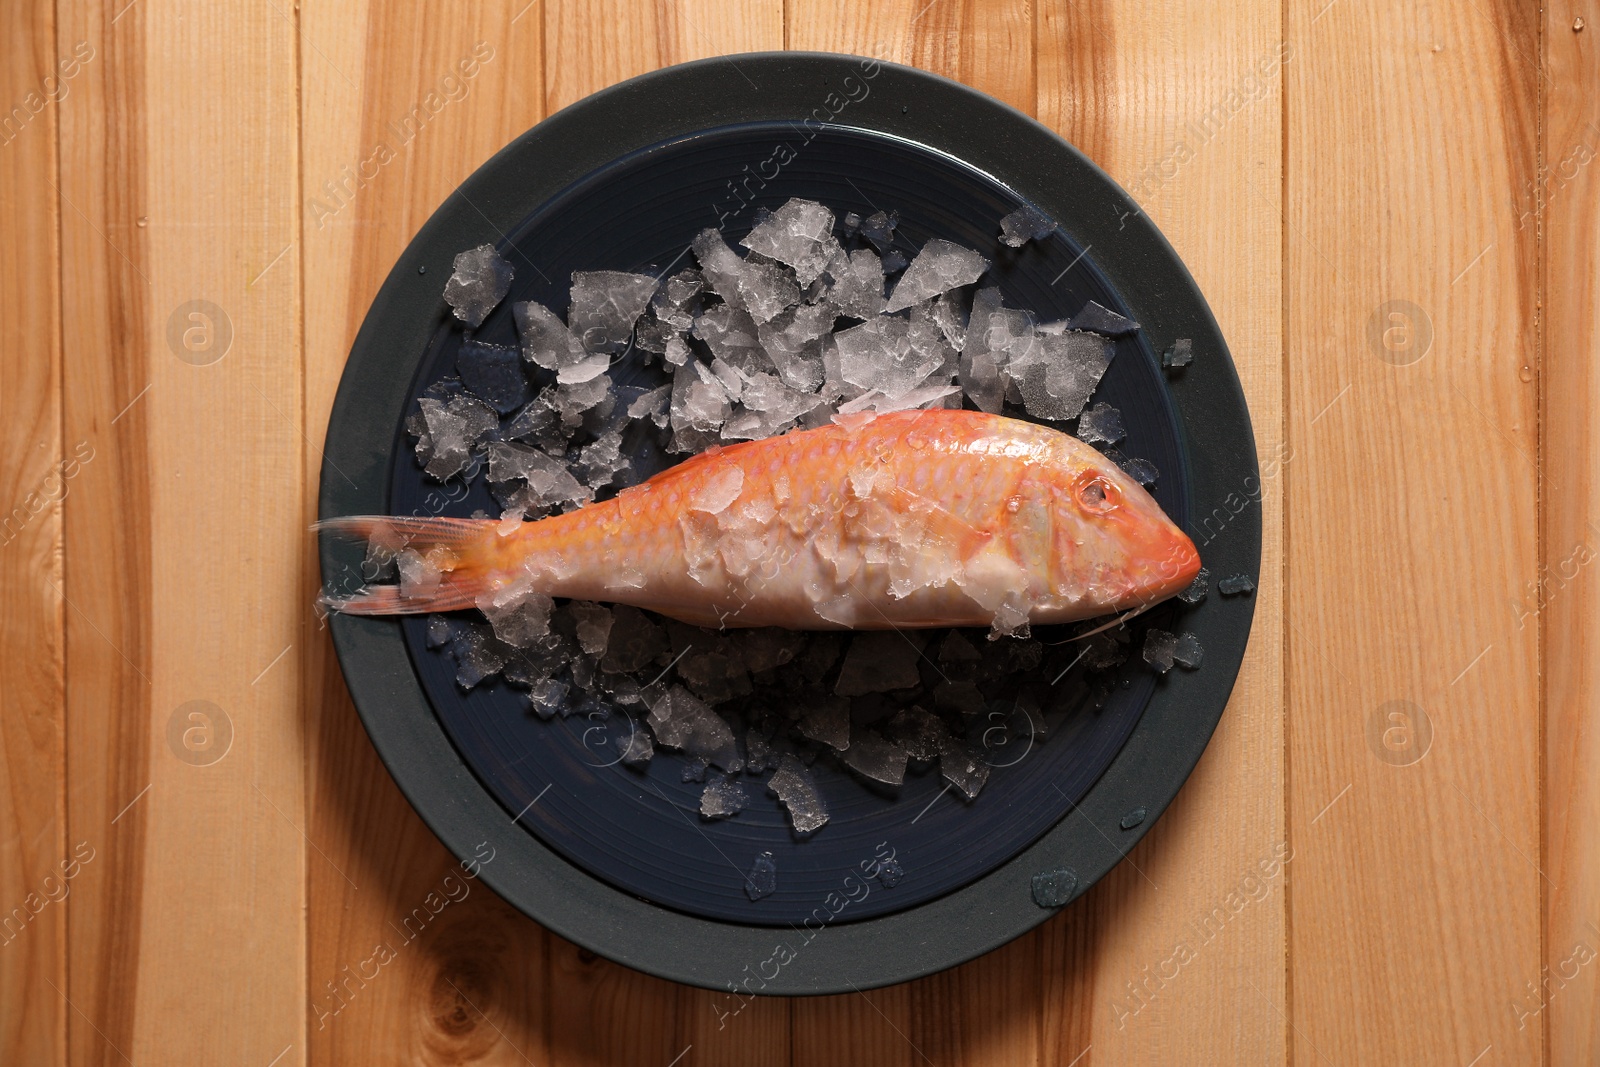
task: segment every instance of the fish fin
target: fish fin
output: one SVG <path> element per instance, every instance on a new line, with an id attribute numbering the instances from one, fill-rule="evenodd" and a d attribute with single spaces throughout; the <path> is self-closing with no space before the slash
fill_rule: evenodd
<path id="1" fill-rule="evenodd" d="M 438 584 L 427 590 L 408 594 L 398 585 L 368 586 L 349 596 L 323 596 L 320 602 L 330 610 L 353 615 L 419 614 L 473 608 L 479 595 L 494 588 L 498 560 L 490 550 L 494 541 L 485 534 L 497 525 L 496 520 L 373 516 L 352 516 L 319 521 L 311 529 L 382 546 L 395 553 L 412 549 L 425 557 L 434 555 L 441 568 Z"/>

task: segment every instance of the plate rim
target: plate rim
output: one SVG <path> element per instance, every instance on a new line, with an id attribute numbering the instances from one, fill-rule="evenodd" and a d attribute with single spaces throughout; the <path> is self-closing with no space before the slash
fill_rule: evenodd
<path id="1" fill-rule="evenodd" d="M 827 123 L 906 139 L 975 167 L 1053 214 L 1081 247 L 1116 240 L 1125 254 L 1095 263 L 1138 314 L 1156 352 L 1178 335 L 1195 339 L 1196 363 L 1168 381 L 1189 463 L 1193 536 L 1201 517 L 1224 516 L 1201 552 L 1214 576 L 1241 571 L 1259 580 L 1262 487 L 1249 411 L 1225 341 L 1194 279 L 1155 225 L 1108 175 L 1052 130 L 1001 102 L 936 74 L 868 57 L 828 53 L 774 52 L 715 57 L 653 71 L 602 90 L 549 116 L 485 162 L 444 200 L 401 254 L 370 307 L 354 343 L 330 413 L 319 497 L 319 518 L 383 508 L 397 392 L 405 393 L 427 345 L 406 345 L 428 335 L 445 310 L 440 288 L 456 250 L 494 239 L 567 185 L 619 157 L 698 130 L 774 119 L 802 125 L 822 111 Z M 583 948 L 658 977 L 737 995 L 822 995 L 895 984 L 952 967 L 1014 940 L 1063 909 L 1034 904 L 1032 875 L 1066 866 L 1075 873 L 1069 905 L 1121 860 L 1163 814 L 1192 772 L 1222 715 L 1242 662 L 1254 615 L 1255 595 L 1225 599 L 1213 595 L 1184 616 L 1208 651 L 1207 669 L 1167 675 L 1133 732 L 1086 796 L 1036 842 L 993 871 L 947 896 L 875 918 L 832 926 L 827 904 L 816 930 L 786 931 L 692 916 L 633 897 L 578 868 L 512 821 L 461 760 L 414 677 L 397 620 L 332 615 L 329 629 L 351 698 L 381 760 L 419 816 L 458 859 L 493 850 L 478 877 L 520 911 Z M 325 583 L 342 567 L 331 538 L 322 537 L 318 551 Z M 374 389 L 372 375 L 399 365 L 401 382 Z M 1135 827 L 1120 829 L 1122 817 L 1138 807 L 1147 813 Z M 1198 452 L 1193 440 L 1220 436 L 1222 445 Z"/>

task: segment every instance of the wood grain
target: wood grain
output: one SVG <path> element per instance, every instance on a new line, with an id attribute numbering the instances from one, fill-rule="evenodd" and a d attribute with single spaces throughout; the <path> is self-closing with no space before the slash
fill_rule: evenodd
<path id="1" fill-rule="evenodd" d="M 294 650 L 297 517 L 259 504 L 298 492 L 300 477 L 298 258 L 292 250 L 297 139 L 294 26 L 270 5 L 224 4 L 125 8 L 85 3 L 62 6 L 56 49 L 66 55 L 81 41 L 97 53 L 61 114 L 62 304 L 66 441 L 89 441 L 97 454 L 66 502 L 69 834 L 96 853 L 71 898 L 69 1060 L 261 1061 L 303 1044 L 303 773 L 298 713 L 299 656 Z"/>
<path id="2" fill-rule="evenodd" d="M 1550 1065 L 1576 1065 L 1600 1062 L 1600 890 L 1600 776 L 1600 664 L 1596 663 L 1596 634 L 1600 632 L 1600 585 L 1594 564 L 1600 557 L 1600 373 L 1595 360 L 1600 351 L 1600 184 L 1595 165 L 1600 153 L 1600 102 L 1590 90 L 1600 73 L 1594 33 L 1600 32 L 1600 4 L 1569 1 L 1546 6 L 1543 33 L 1545 73 L 1540 167 L 1533 187 L 1521 189 L 1515 200 L 1519 237 L 1537 219 L 1542 241 L 1543 326 L 1540 351 L 1543 554 L 1537 587 L 1523 592 L 1518 618 L 1538 617 L 1543 644 L 1545 719 L 1543 795 L 1544 803 L 1545 932 L 1543 965 L 1530 993 L 1524 986 L 1517 1001 L 1519 1022 L 1544 1025 Z"/>
<path id="3" fill-rule="evenodd" d="M 1541 966 L 1538 627 L 1519 624 L 1513 600 L 1539 573 L 1537 244 L 1507 194 L 1535 178 L 1538 26 L 1524 6 L 1472 3 L 1450 16 L 1356 0 L 1291 2 L 1288 31 L 1298 50 L 1287 77 L 1286 259 L 1290 420 L 1289 797 L 1293 866 L 1289 953 L 1293 968 L 1291 1057 L 1298 1062 L 1538 1062 L 1540 1026 L 1520 1026 L 1513 1007 Z"/>
<path id="4" fill-rule="evenodd" d="M 309 442 L 302 469 L 299 618 L 308 648 L 304 695 L 310 764 L 308 895 L 308 1023 L 311 1063 L 548 1062 L 548 1029 L 542 1009 L 546 977 L 546 936 L 467 875 L 410 808 L 377 758 L 354 710 L 313 601 L 319 581 L 312 539 L 303 532 L 315 515 L 327 418 L 346 356 L 373 297 L 408 241 L 443 199 L 484 160 L 543 116 L 541 6 L 507 2 L 464 12 L 448 3 L 307 3 L 302 9 L 303 210 L 298 226 L 306 272 L 305 417 Z"/>
<path id="5" fill-rule="evenodd" d="M 66 989 L 66 902 L 81 869 L 70 854 L 64 799 L 63 633 L 61 500 L 72 491 L 82 460 L 66 465 L 61 434 L 58 211 L 56 160 L 58 109 L 69 100 L 82 64 L 73 58 L 68 78 L 57 64 L 54 13 L 49 7 L 15 5 L 0 11 L 0 188 L 0 321 L 0 406 L 8 415 L 0 424 L 0 786 L 0 1063 L 64 1064 L 67 1006 L 58 990 Z"/>
<path id="6" fill-rule="evenodd" d="M 1172 807 L 1129 857 L 1080 902 L 1045 927 L 1051 1062 L 1067 1063 L 1087 1048 L 1086 1063 L 1279 1063 L 1285 1054 L 1284 882 L 1288 872 L 1273 861 L 1286 849 L 1283 804 L 1283 484 L 1273 473 L 1284 448 L 1281 289 L 1280 285 L 1282 42 L 1279 5 L 1249 2 L 1185 11 L 1146 2 L 1051 3 L 1039 5 L 1040 118 L 1085 151 L 1123 185 L 1167 237 L 1193 274 L 1226 337 L 1249 404 L 1261 469 L 1262 558 L 1251 639 L 1230 704 L 1201 762 Z"/>
<path id="7" fill-rule="evenodd" d="M 1166 6 L 1147 0 L 511 0 L 462 8 L 434 0 L 219 0 L 212 4 L 72 0 L 6 7 L 0 53 L 0 610 L 0 1063 L 768 1064 L 1591 1063 L 1600 1058 L 1600 694 L 1592 635 L 1600 625 L 1599 339 L 1600 197 L 1596 0 L 1405 7 L 1353 0 Z M 328 410 L 351 342 L 373 296 L 415 230 L 473 168 L 543 116 L 614 82 L 678 61 L 780 47 L 864 53 L 945 73 L 1039 117 L 1118 179 L 1175 245 L 1219 318 L 1249 400 L 1263 466 L 1264 556 L 1252 642 L 1230 707 L 1191 782 L 1139 848 L 1084 899 L 1030 936 L 942 976 L 844 997 L 746 1002 L 637 975 L 541 930 L 467 875 L 401 798 L 359 725 L 311 600 L 319 580 L 310 539 Z M 76 858 L 68 894 L 19 926 L 15 908 L 42 901 Z M 1214 934 L 1196 934 L 1213 908 L 1242 892 L 1248 902 Z M 216 706 L 206 723 L 173 714 L 194 699 Z M 1174 978 L 1159 978 L 1180 941 L 1192 952 Z M 223 716 L 233 731 L 223 758 L 210 760 Z"/>

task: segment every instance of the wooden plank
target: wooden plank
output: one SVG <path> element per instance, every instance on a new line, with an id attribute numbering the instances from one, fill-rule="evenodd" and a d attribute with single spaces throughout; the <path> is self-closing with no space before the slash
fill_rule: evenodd
<path id="1" fill-rule="evenodd" d="M 1519 1023 L 1545 1025 L 1549 1064 L 1591 1064 L 1600 1057 L 1600 884 L 1600 846 L 1594 831 L 1600 820 L 1600 682 L 1596 635 L 1600 633 L 1600 583 L 1591 564 L 1600 556 L 1600 373 L 1595 361 L 1600 345 L 1600 183 L 1595 162 L 1600 153 L 1600 102 L 1592 91 L 1600 72 L 1593 36 L 1600 31 L 1600 3 L 1570 2 L 1546 6 L 1543 38 L 1545 77 L 1541 166 L 1533 188 L 1521 190 L 1516 202 L 1517 241 L 1525 245 L 1542 233 L 1543 343 L 1540 351 L 1543 554 L 1539 585 L 1519 598 L 1518 622 L 1537 616 L 1542 628 L 1545 709 L 1544 867 L 1547 874 L 1543 968 L 1515 1001 Z"/>
<path id="2" fill-rule="evenodd" d="M 65 990 L 65 906 L 82 865 L 71 853 L 64 808 L 64 704 L 61 536 L 61 503 L 93 449 L 69 457 L 61 441 L 58 218 L 56 155 L 58 109 L 70 100 L 83 63 L 76 55 L 57 56 L 53 9 L 42 5 L 12 5 L 0 16 L 0 152 L 0 285 L 0 404 L 8 415 L 0 426 L 0 616 L 0 1063 L 64 1064 L 67 1006 L 57 990 Z"/>
<path id="3" fill-rule="evenodd" d="M 262 1061 L 303 1044 L 302 754 L 297 703 L 299 657 L 295 650 L 298 517 L 273 504 L 298 495 L 301 467 L 298 260 L 291 246 L 296 200 L 295 37 L 293 24 L 269 4 L 124 5 L 87 2 L 61 5 L 57 51 L 85 42 L 95 51 L 60 112 L 64 440 L 91 442 L 96 452 L 65 504 L 69 837 L 95 850 L 71 897 L 68 1040 L 72 1063 Z"/>
<path id="4" fill-rule="evenodd" d="M 298 610 L 307 639 L 306 702 L 311 763 L 307 1011 L 311 1062 L 473 1062 L 513 1064 L 548 1061 L 545 933 L 513 911 L 459 865 L 410 808 L 377 758 L 355 712 L 313 601 L 319 580 L 312 539 L 299 537 L 304 573 Z M 306 363 L 303 528 L 315 515 L 327 418 L 349 349 L 376 291 L 417 229 L 472 170 L 543 116 L 541 7 L 519 0 L 465 10 L 451 4 L 344 0 L 304 5 L 301 89 L 304 157 L 300 230 L 306 273 Z"/>
<path id="5" fill-rule="evenodd" d="M 1290 922 L 1293 1062 L 1532 1063 L 1541 1059 L 1541 1026 L 1520 1024 L 1513 1007 L 1541 970 L 1538 626 L 1520 624 L 1512 603 L 1540 573 L 1537 398 L 1538 254 L 1512 195 L 1536 180 L 1539 23 L 1527 5 L 1471 3 L 1451 17 L 1363 0 L 1292 0 L 1286 14 L 1297 57 L 1288 65 L 1286 155 L 1289 402 L 1294 459 L 1287 469 L 1291 512 L 1289 819 L 1294 850 Z"/>
<path id="6" fill-rule="evenodd" d="M 783 48 L 783 0 L 755 0 L 741 4 L 730 0 L 666 0 L 617 6 L 590 0 L 546 0 L 547 62 L 545 68 L 548 111 L 553 112 L 613 83 L 668 65 L 723 54 Z"/>
<path id="7" fill-rule="evenodd" d="M 1047 1058 L 1064 1064 L 1089 1049 L 1082 1063 L 1282 1062 L 1285 1054 L 1283 739 L 1283 483 L 1275 474 L 1284 445 L 1281 286 L 1280 166 L 1283 48 L 1279 5 L 1259 1 L 1187 10 L 1137 0 L 1103 5 L 1041 4 L 1038 23 L 1039 117 L 1074 142 L 1119 181 L 1164 233 L 1192 272 L 1227 338 L 1249 405 L 1263 475 L 1260 494 L 1263 551 L 1252 636 L 1229 706 L 1201 762 L 1173 806 L 1123 864 L 1079 903 L 1045 928 Z M 1211 919 L 1220 906 L 1226 922 Z"/>

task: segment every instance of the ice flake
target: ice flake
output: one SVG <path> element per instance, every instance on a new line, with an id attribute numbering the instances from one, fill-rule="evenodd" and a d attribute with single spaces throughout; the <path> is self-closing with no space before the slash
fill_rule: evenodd
<path id="1" fill-rule="evenodd" d="M 469 327 L 476 329 L 507 294 L 514 274 L 512 266 L 496 252 L 492 245 L 487 244 L 459 253 L 454 259 L 454 270 L 444 289 L 444 298 L 452 307 L 455 317 Z"/>
<path id="2" fill-rule="evenodd" d="M 1051 235 L 1057 228 L 1056 221 L 1030 204 L 1025 205 L 1005 216 L 1000 223 L 1000 238 L 1003 243 L 1014 248 L 1020 248 L 1029 240 L 1039 241 Z"/>
<path id="3" fill-rule="evenodd" d="M 769 217 L 758 223 L 740 243 L 746 248 L 792 267 L 800 285 L 809 286 L 823 271 L 839 246 L 832 235 L 834 216 L 829 209 L 816 202 L 795 198 L 789 200 Z"/>
<path id="4" fill-rule="evenodd" d="M 571 332 L 579 338 L 586 350 L 596 353 L 616 353 L 626 348 L 632 336 L 634 326 L 657 289 L 658 281 L 651 276 L 614 271 L 574 272 L 571 278 L 571 303 L 568 320 Z"/>
<path id="5" fill-rule="evenodd" d="M 896 284 L 885 306 L 886 311 L 895 312 L 940 295 L 949 290 L 975 282 L 988 269 L 989 261 L 974 251 L 944 239 L 934 238 L 926 243 Z"/>
<path id="6" fill-rule="evenodd" d="M 828 821 L 829 815 L 809 771 L 794 755 L 783 755 L 778 770 L 767 783 L 768 790 L 777 796 L 786 809 L 795 832 L 803 836 L 814 832 Z"/>

